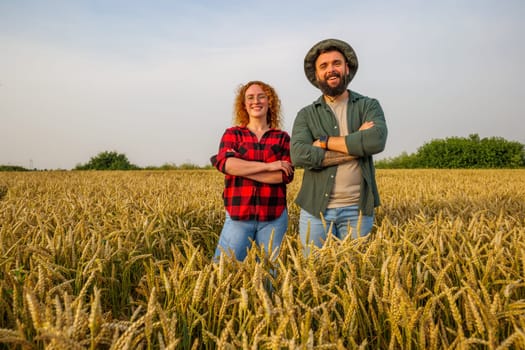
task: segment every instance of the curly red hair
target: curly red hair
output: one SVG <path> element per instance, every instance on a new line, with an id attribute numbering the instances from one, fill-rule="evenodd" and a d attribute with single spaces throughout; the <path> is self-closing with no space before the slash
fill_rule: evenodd
<path id="1" fill-rule="evenodd" d="M 249 122 L 249 116 L 245 106 L 245 98 L 246 90 L 252 85 L 259 85 L 268 97 L 268 105 L 267 122 L 270 128 L 280 129 L 282 125 L 281 106 L 281 102 L 274 88 L 264 82 L 258 81 L 251 81 L 243 85 L 241 84 L 237 90 L 237 94 L 234 103 L 234 124 L 240 126 L 246 126 Z"/>

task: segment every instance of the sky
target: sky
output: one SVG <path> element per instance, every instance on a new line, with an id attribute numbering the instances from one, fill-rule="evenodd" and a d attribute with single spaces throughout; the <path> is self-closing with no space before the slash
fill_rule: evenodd
<path id="1" fill-rule="evenodd" d="M 374 158 L 381 159 L 417 152 L 418 148 L 431 140 L 477 134 L 481 137 L 500 137 L 525 144 L 525 64 L 525 0 L 358 1 L 299 1 L 201 0 L 183 1 L 91 0 L 0 0 L 0 164 L 40 169 L 72 169 L 104 151 L 124 153 L 130 162 L 142 167 L 190 163 L 201 166 L 209 164 L 209 158 L 216 152 L 224 130 L 232 124 L 233 101 L 238 86 L 251 80 L 261 80 L 273 86 L 281 98 L 285 130 L 291 134 L 293 122 L 298 111 L 318 98 L 321 92 L 311 85 L 304 75 L 303 62 L 305 54 L 318 40 L 337 38 L 347 42 L 355 49 L 359 62 L 359 69 L 349 88 L 361 94 L 378 99 L 384 111 L 389 131 L 386 149 Z"/>

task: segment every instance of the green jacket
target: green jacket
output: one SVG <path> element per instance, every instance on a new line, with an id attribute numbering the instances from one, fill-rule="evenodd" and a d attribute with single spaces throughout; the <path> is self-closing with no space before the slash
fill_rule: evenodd
<path id="1" fill-rule="evenodd" d="M 311 214 L 317 217 L 326 210 L 334 183 L 337 166 L 321 167 L 325 151 L 321 148 L 312 146 L 312 143 L 322 135 L 335 136 L 340 136 L 337 121 L 332 111 L 322 97 L 300 110 L 294 122 L 291 138 L 291 158 L 294 165 L 305 168 L 302 184 L 295 202 L 302 208 Z M 375 171 L 372 156 L 384 150 L 387 138 L 387 127 L 382 108 L 377 100 L 349 90 L 350 96 L 347 111 L 349 133 L 346 137 L 346 143 L 349 154 L 358 156 L 363 178 L 361 185 L 359 207 L 364 215 L 373 215 L 374 208 L 380 205 L 379 195 L 375 178 Z M 375 126 L 367 130 L 358 131 L 359 127 L 366 121 L 373 121 Z"/>

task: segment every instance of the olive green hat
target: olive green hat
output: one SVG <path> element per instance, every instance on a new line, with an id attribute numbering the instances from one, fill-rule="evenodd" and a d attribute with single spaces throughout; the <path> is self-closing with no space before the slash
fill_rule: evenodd
<path id="1" fill-rule="evenodd" d="M 307 78 L 315 87 L 319 88 L 315 73 L 315 63 L 322 50 L 330 48 L 335 48 L 343 54 L 348 64 L 350 72 L 349 71 L 348 82 L 352 80 L 358 68 L 358 61 L 354 49 L 347 43 L 337 39 L 325 39 L 314 45 L 307 53 L 304 60 L 304 70 Z"/>

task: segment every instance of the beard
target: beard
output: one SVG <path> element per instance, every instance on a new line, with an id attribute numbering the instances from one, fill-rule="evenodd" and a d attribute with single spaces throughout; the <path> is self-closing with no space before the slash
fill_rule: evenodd
<path id="1" fill-rule="evenodd" d="M 317 79 L 318 85 L 323 94 L 332 97 L 336 97 L 342 94 L 346 90 L 349 83 L 348 74 L 343 77 L 337 72 L 332 72 L 327 74 L 326 73 L 324 80 Z M 333 87 L 327 84 L 327 80 L 333 76 L 340 78 L 339 84 Z"/>

